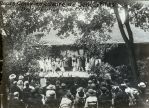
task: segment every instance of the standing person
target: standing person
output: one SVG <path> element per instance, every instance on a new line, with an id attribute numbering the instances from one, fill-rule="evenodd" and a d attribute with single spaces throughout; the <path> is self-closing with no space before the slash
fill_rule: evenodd
<path id="1" fill-rule="evenodd" d="M 78 67 L 78 71 L 83 71 L 83 64 L 81 56 L 79 56 L 77 60 Z"/>
<path id="2" fill-rule="evenodd" d="M 82 66 L 84 72 L 85 70 L 85 66 L 86 60 L 84 56 L 81 57 L 82 62 Z"/>
<path id="3" fill-rule="evenodd" d="M 73 55 L 72 62 L 73 72 L 77 71 L 77 59 L 75 55 Z"/>
<path id="4" fill-rule="evenodd" d="M 91 57 L 90 62 L 91 73 L 92 72 L 93 72 L 95 68 L 95 57 Z"/>
<path id="5" fill-rule="evenodd" d="M 55 60 L 56 59 L 52 58 L 52 63 L 51 61 L 52 67 L 52 71 L 54 74 L 55 70 Z"/>
<path id="6" fill-rule="evenodd" d="M 87 73 L 89 73 L 91 69 L 90 68 L 89 58 L 86 58 L 86 62 L 85 69 Z"/>
<path id="7" fill-rule="evenodd" d="M 72 57 L 70 56 L 69 55 L 68 60 L 69 71 L 72 70 Z"/>
<path id="8" fill-rule="evenodd" d="M 66 55 L 63 60 L 64 60 L 64 67 L 65 71 L 68 71 L 69 70 L 68 57 Z"/>
<path id="9" fill-rule="evenodd" d="M 47 62 L 48 67 L 48 71 L 52 72 L 52 64 L 51 57 L 48 57 L 48 64 Z"/>
<path id="10" fill-rule="evenodd" d="M 64 65 L 63 57 L 61 57 L 60 60 L 61 67 L 60 68 L 62 72 L 65 72 Z"/>

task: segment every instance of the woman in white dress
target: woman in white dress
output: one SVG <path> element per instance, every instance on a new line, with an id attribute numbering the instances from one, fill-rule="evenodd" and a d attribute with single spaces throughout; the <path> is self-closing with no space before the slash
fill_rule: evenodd
<path id="1" fill-rule="evenodd" d="M 75 56 L 75 54 L 72 58 L 72 62 L 73 72 L 76 71 L 77 71 L 77 60 Z"/>
<path id="2" fill-rule="evenodd" d="M 89 73 L 91 69 L 90 68 L 89 58 L 86 58 L 86 68 L 85 66 L 86 72 L 88 72 Z"/>

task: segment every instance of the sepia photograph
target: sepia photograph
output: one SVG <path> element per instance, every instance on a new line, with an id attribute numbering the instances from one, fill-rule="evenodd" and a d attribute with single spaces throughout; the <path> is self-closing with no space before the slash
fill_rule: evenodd
<path id="1" fill-rule="evenodd" d="M 149 108 L 149 1 L 145 0 L 74 0 L 0 0 L 0 51 L 1 52 L 0 59 L 0 104 L 1 108 Z"/>

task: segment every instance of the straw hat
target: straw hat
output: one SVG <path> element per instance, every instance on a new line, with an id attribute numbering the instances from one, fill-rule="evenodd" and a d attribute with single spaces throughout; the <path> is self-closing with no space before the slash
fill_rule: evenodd
<path id="1" fill-rule="evenodd" d="M 24 79 L 24 76 L 20 75 L 18 79 L 20 80 Z"/>
<path id="2" fill-rule="evenodd" d="M 18 97 L 19 96 L 19 92 L 15 92 L 13 93 L 14 97 Z"/>
<path id="3" fill-rule="evenodd" d="M 57 88 L 55 86 L 50 84 L 49 87 L 48 85 L 46 89 L 49 90 L 55 90 Z"/>
<path id="4" fill-rule="evenodd" d="M 92 89 L 89 89 L 88 92 L 89 96 L 95 96 L 96 95 L 96 91 Z"/>
<path id="5" fill-rule="evenodd" d="M 49 97 L 57 95 L 56 94 L 54 90 L 47 90 L 46 93 L 46 97 Z"/>
<path id="6" fill-rule="evenodd" d="M 15 74 L 11 74 L 9 77 L 10 81 L 11 80 L 16 78 L 16 75 Z"/>
<path id="7" fill-rule="evenodd" d="M 84 91 L 83 87 L 79 87 L 77 90 L 77 92 L 84 92 Z"/>
<path id="8" fill-rule="evenodd" d="M 138 85 L 138 87 L 145 88 L 146 88 L 146 84 L 144 82 L 140 82 Z"/>

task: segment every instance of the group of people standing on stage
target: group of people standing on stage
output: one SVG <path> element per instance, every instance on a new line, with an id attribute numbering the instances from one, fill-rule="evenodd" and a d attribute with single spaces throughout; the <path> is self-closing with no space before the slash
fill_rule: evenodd
<path id="1" fill-rule="evenodd" d="M 47 72 L 52 71 L 50 72 L 61 71 L 63 72 L 68 71 L 83 71 L 90 72 L 91 69 L 94 68 L 95 65 L 97 65 L 101 63 L 101 59 L 99 59 L 96 57 L 92 57 L 88 58 L 90 57 L 81 56 L 77 56 L 73 55 L 74 56 L 66 57 L 68 56 L 60 57 L 49 57 L 38 60 L 40 67 L 44 72 Z"/>

